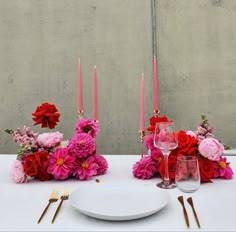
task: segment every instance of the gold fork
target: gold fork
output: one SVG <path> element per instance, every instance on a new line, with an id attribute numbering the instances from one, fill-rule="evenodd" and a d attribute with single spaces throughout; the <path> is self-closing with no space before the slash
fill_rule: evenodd
<path id="1" fill-rule="evenodd" d="M 52 192 L 48 203 L 41 215 L 38 221 L 39 224 L 40 222 L 48 209 L 51 203 L 56 202 L 58 200 L 59 192 L 57 190 L 53 190 Z"/>
<path id="2" fill-rule="evenodd" d="M 67 188 L 65 188 L 63 194 L 62 193 L 60 200 L 61 198 L 61 200 L 56 210 L 52 220 L 51 223 L 54 223 L 55 220 L 57 215 L 58 215 L 58 213 L 61 207 L 64 200 L 68 200 L 69 198 L 69 189 Z"/>

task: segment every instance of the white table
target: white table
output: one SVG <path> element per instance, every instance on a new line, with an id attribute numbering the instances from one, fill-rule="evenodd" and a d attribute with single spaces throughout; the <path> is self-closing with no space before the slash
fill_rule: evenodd
<path id="1" fill-rule="evenodd" d="M 105 221 L 88 217 L 72 207 L 68 201 L 64 202 L 61 210 L 54 224 L 50 223 L 58 203 L 52 204 L 47 213 L 39 225 L 37 221 L 42 211 L 46 205 L 52 189 L 56 189 L 63 190 L 64 186 L 70 187 L 72 191 L 82 185 L 86 185 L 94 182 L 97 177 L 89 181 L 70 180 L 62 181 L 49 181 L 45 182 L 35 181 L 25 184 L 17 184 L 13 183 L 9 176 L 9 172 L 12 162 L 16 157 L 16 155 L 2 155 L 0 157 L 0 231 L 235 231 L 236 229 L 236 218 L 235 214 L 236 204 L 236 176 L 232 180 L 214 179 L 214 183 L 202 184 L 200 188 L 197 192 L 190 194 L 184 194 L 177 189 L 167 190 L 170 194 L 170 201 L 166 207 L 152 216 L 136 220 L 119 222 Z M 143 185 L 155 185 L 160 179 L 141 180 L 137 179 L 132 176 L 132 166 L 141 157 L 136 155 L 105 155 L 109 164 L 109 168 L 107 174 L 98 177 L 102 182 L 113 183 L 114 185 L 118 183 L 138 184 Z M 181 206 L 177 199 L 178 195 L 184 195 L 184 197 L 192 196 L 194 200 L 196 210 L 198 214 L 202 228 L 199 230 L 194 219 L 190 206 L 186 203 L 191 228 L 187 229 L 184 219 Z M 236 174 L 236 156 L 228 156 L 231 166 Z"/>

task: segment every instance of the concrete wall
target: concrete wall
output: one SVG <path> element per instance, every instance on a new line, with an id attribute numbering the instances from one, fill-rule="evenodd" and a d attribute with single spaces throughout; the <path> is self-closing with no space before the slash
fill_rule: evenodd
<path id="1" fill-rule="evenodd" d="M 73 135 L 75 124 L 77 120 L 77 59 L 81 59 L 83 71 L 84 101 L 85 117 L 92 117 L 92 69 L 96 64 L 98 77 L 99 115 L 101 127 L 101 133 L 97 140 L 98 152 L 105 154 L 139 154 L 139 88 L 141 73 L 144 71 L 146 99 L 145 103 L 147 124 L 153 110 L 152 97 L 152 62 L 153 52 L 158 54 L 160 104 L 161 114 L 165 114 L 176 121 L 178 129 L 196 129 L 200 121 L 200 113 L 205 112 L 212 126 L 216 128 L 215 133 L 223 142 L 236 147 L 235 135 L 236 113 L 235 101 L 236 63 L 236 31 L 234 25 L 236 18 L 236 1 L 230 0 L 123 0 L 0 0 L 0 113 L 0 153 L 16 153 L 17 147 L 11 139 L 3 130 L 7 128 L 12 129 L 26 125 L 37 131 L 43 132 L 48 131 L 37 126 L 32 126 L 31 114 L 39 104 L 45 101 L 56 104 L 61 114 L 61 121 L 56 129 L 64 133 L 64 138 L 68 139 Z M 153 27 L 151 6 L 155 6 L 156 24 L 156 31 Z"/>

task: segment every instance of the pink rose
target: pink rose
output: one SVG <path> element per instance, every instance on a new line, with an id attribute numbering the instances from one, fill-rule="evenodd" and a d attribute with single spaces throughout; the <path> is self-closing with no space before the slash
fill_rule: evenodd
<path id="1" fill-rule="evenodd" d="M 222 156 L 224 150 L 224 146 L 217 140 L 213 138 L 206 138 L 201 141 L 199 145 L 199 151 L 201 154 L 203 156 L 209 159 L 210 160 L 215 161 L 219 161 L 221 156 Z"/>
<path id="2" fill-rule="evenodd" d="M 10 176 L 15 183 L 26 183 L 27 181 L 27 176 L 24 171 L 23 166 L 21 162 L 22 161 L 16 160 L 15 160 L 10 170 Z"/>

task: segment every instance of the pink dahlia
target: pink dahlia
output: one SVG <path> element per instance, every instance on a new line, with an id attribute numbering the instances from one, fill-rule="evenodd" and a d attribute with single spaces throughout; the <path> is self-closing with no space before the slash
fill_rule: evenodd
<path id="1" fill-rule="evenodd" d="M 91 179 L 92 176 L 97 175 L 98 164 L 95 161 L 94 157 L 92 156 L 91 156 L 86 159 L 82 158 L 82 159 L 77 158 L 75 162 L 74 167 L 73 176 L 77 176 L 75 177 L 81 180 L 87 180 Z"/>
<path id="2" fill-rule="evenodd" d="M 77 133 L 79 134 L 75 134 L 70 140 L 68 144 L 68 146 L 69 154 L 77 158 L 85 158 L 94 152 L 96 147 L 95 143 L 93 139 L 89 134 L 85 133 Z"/>
<path id="3" fill-rule="evenodd" d="M 80 118 L 75 128 L 75 130 L 79 133 L 86 133 L 90 134 L 94 139 L 97 136 L 100 130 L 99 129 L 99 123 L 97 121 L 93 121 L 90 119 L 88 119 Z"/>
<path id="4" fill-rule="evenodd" d="M 96 162 L 98 166 L 97 171 L 97 175 L 101 175 L 105 173 L 106 173 L 106 172 L 108 168 L 108 164 L 106 159 L 102 156 L 98 154 L 96 154 L 93 156 L 95 160 L 95 164 Z"/>
<path id="5" fill-rule="evenodd" d="M 10 170 L 10 176 L 15 183 L 26 183 L 27 181 L 27 176 L 24 171 L 23 165 L 22 165 L 21 161 L 17 160 L 15 160 Z"/>
<path id="6" fill-rule="evenodd" d="M 226 157 L 220 157 L 220 160 L 216 162 L 214 162 L 214 178 L 222 177 L 222 178 L 226 179 L 230 179 L 232 178 L 234 173 L 233 172 L 233 171 L 229 165 L 230 165 L 229 161 L 228 163 Z"/>
<path id="7" fill-rule="evenodd" d="M 144 157 L 139 160 L 141 161 L 136 162 L 133 167 L 133 175 L 138 178 L 141 179 L 149 179 L 154 176 L 154 175 L 157 171 L 156 162 L 152 160 L 153 159 L 149 156 L 144 156 Z"/>
<path id="8" fill-rule="evenodd" d="M 49 157 L 48 162 L 48 166 L 47 171 L 54 176 L 55 179 L 59 179 L 63 180 L 69 177 L 72 172 L 72 167 L 73 169 L 75 159 L 74 157 L 69 155 L 68 153 L 68 149 L 66 148 L 57 148 Z"/>

